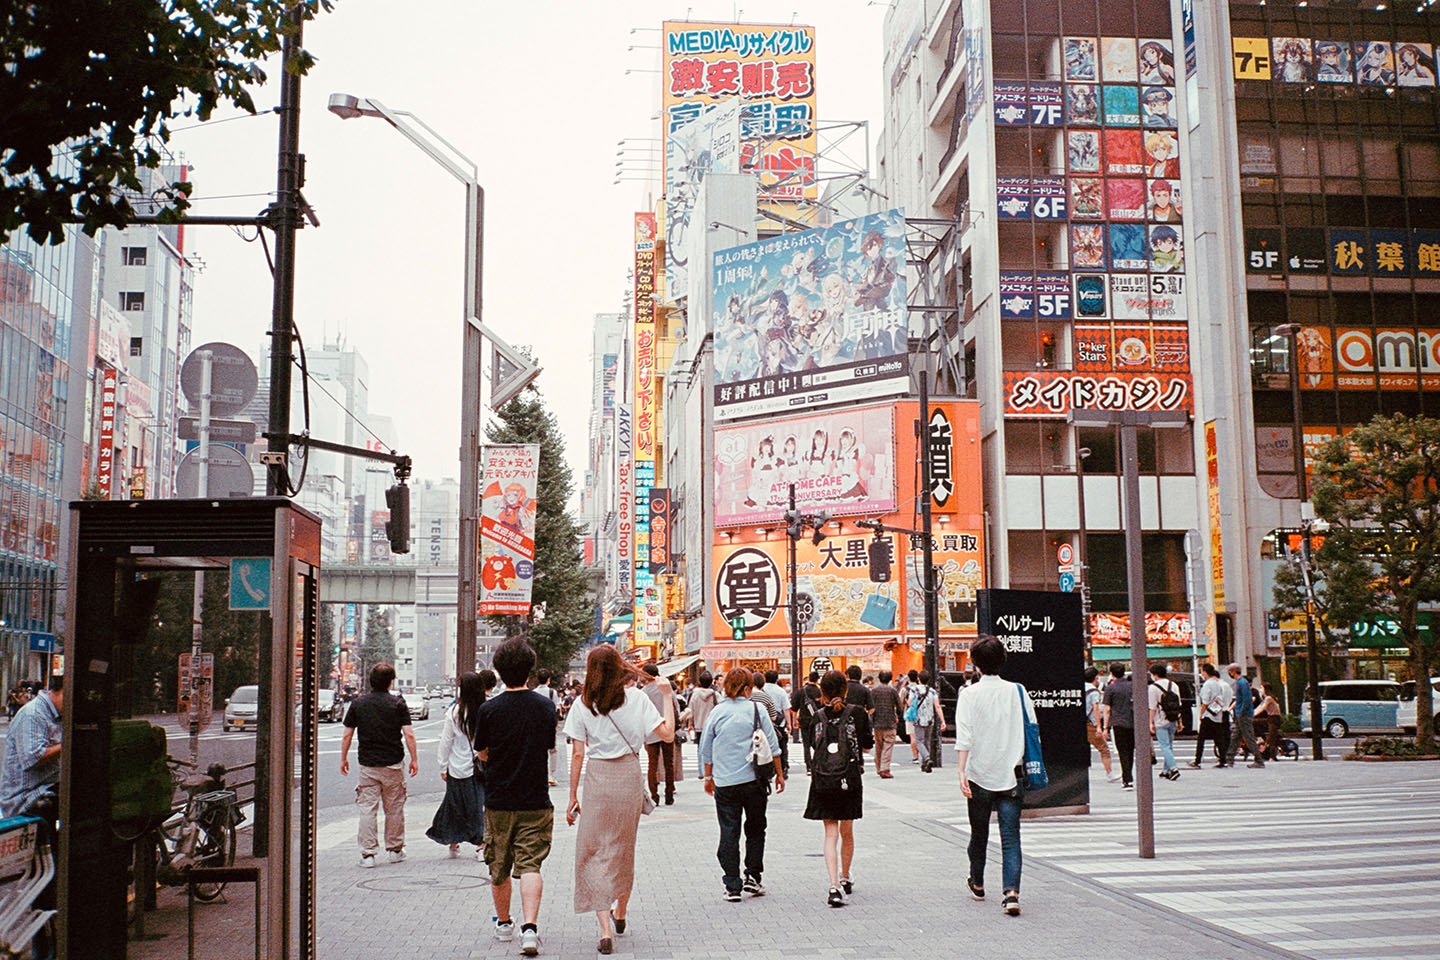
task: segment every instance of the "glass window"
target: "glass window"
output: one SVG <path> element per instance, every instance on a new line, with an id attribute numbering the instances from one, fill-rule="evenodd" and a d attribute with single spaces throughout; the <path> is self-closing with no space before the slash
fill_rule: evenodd
<path id="1" fill-rule="evenodd" d="M 119 295 L 119 305 L 121 310 L 128 311 L 143 311 L 145 308 L 145 296 L 144 292 L 136 291 L 122 291 Z"/>
<path id="2" fill-rule="evenodd" d="M 1005 444 L 1006 472 L 1010 474 L 1031 474 L 1041 472 L 1040 422 L 1028 420 L 1006 420 L 1004 428 Z"/>
<path id="3" fill-rule="evenodd" d="M 147 261 L 148 252 L 146 247 L 124 247 L 122 250 L 122 263 L 127 266 L 142 266 L 146 265 Z"/>

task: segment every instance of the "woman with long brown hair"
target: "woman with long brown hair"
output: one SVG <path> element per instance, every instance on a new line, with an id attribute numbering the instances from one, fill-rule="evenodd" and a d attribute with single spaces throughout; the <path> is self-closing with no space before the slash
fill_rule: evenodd
<path id="1" fill-rule="evenodd" d="M 476 846 L 476 859 L 481 859 L 485 819 L 485 794 L 480 772 L 476 767 L 473 739 L 476 714 L 485 699 L 485 685 L 478 674 L 472 672 L 461 675 L 456 702 L 445 712 L 437 759 L 441 777 L 445 784 L 445 796 L 426 835 L 438 843 L 447 844 L 450 858 L 458 858 L 461 843 L 468 842 Z"/>
<path id="2" fill-rule="evenodd" d="M 599 645 L 590 651 L 581 699 L 570 710 L 562 733 L 572 741 L 569 802 L 566 813 L 567 825 L 581 819 L 576 839 L 575 888 L 575 913 L 596 912 L 600 928 L 599 953 L 608 954 L 613 951 L 613 936 L 625 933 L 627 909 L 633 887 L 635 842 L 646 786 L 639 759 L 647 735 L 653 732 L 664 738 L 673 737 L 675 722 L 672 697 L 662 697 L 664 715 L 634 684 L 658 683 L 668 692 L 669 680 L 651 677 L 624 661 L 612 645 Z M 579 795 L 583 765 L 585 813 L 582 818 Z"/>

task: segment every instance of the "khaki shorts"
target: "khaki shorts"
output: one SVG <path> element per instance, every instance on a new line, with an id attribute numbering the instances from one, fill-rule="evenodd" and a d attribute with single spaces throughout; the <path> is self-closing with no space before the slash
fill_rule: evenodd
<path id="1" fill-rule="evenodd" d="M 538 873 L 551 848 L 554 814 L 553 808 L 534 810 L 512 811 L 487 808 L 485 812 L 486 826 L 485 861 L 489 867 L 492 884 L 499 885 L 505 882 L 508 875 L 518 879 L 525 873 Z"/>

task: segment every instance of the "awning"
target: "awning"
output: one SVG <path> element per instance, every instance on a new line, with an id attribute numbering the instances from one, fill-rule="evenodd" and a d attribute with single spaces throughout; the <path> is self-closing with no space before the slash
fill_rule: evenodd
<path id="1" fill-rule="evenodd" d="M 658 664 L 659 676 L 669 677 L 687 669 L 701 659 L 701 655 L 697 654 L 682 657 Z"/>
<path id="2" fill-rule="evenodd" d="M 624 620 L 617 619 L 611 621 L 607 627 L 605 633 L 608 636 L 617 636 L 630 630 L 633 625 L 633 618 Z"/>

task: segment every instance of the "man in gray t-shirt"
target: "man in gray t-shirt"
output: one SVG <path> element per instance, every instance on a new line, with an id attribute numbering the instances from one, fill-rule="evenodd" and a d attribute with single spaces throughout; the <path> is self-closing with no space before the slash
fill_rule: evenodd
<path id="1" fill-rule="evenodd" d="M 886 669 L 879 672 L 879 684 L 870 690 L 871 706 L 871 720 L 875 742 L 875 760 L 877 773 L 882 778 L 889 779 L 894 777 L 890 769 L 892 751 L 897 738 L 899 715 L 899 693 L 891 684 L 893 674 Z"/>

